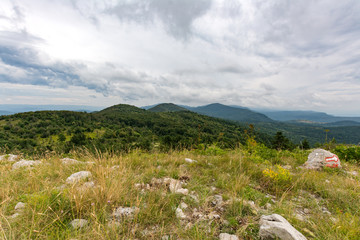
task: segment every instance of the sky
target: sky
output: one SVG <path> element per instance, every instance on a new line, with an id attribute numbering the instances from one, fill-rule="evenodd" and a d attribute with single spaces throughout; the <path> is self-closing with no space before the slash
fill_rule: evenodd
<path id="1" fill-rule="evenodd" d="M 166 102 L 195 106 L 217 103 L 242 106 L 257 109 L 288 110 L 307 110 L 320 111 L 338 115 L 360 116 L 360 0 L 354 0 L 199 0 L 19 0 L 2 0 L 0 11 L 0 104 L 43 104 L 109 106 L 121 103 L 142 106 Z"/>

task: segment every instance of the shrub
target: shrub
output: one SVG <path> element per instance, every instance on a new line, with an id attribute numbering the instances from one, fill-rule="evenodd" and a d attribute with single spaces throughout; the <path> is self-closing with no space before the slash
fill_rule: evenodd
<path id="1" fill-rule="evenodd" d="M 334 151 L 338 156 L 341 160 L 352 162 L 360 162 L 360 147 L 352 145 L 352 146 L 341 145 L 337 145 Z"/>

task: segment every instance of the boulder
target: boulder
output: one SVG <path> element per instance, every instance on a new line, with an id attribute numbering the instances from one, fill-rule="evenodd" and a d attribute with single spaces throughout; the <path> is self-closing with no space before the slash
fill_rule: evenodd
<path id="1" fill-rule="evenodd" d="M 227 233 L 222 233 L 219 235 L 219 239 L 222 240 L 239 240 L 239 239 L 236 235 L 232 235 Z"/>
<path id="2" fill-rule="evenodd" d="M 80 229 L 86 227 L 88 225 L 88 221 L 84 219 L 75 219 L 71 221 L 70 224 L 72 227 L 72 228 L 76 229 Z"/>
<path id="3" fill-rule="evenodd" d="M 74 184 L 91 177 L 92 176 L 91 172 L 87 171 L 81 171 L 76 173 L 75 173 L 70 176 L 66 179 L 66 183 L 70 184 Z"/>
<path id="4" fill-rule="evenodd" d="M 59 160 L 63 163 L 62 164 L 68 165 L 67 164 L 71 165 L 72 164 L 79 164 L 84 163 L 77 160 L 69 158 L 64 158 Z"/>
<path id="5" fill-rule="evenodd" d="M 265 216 L 265 215 L 261 216 L 260 221 L 260 226 L 259 235 L 261 239 L 273 239 L 278 238 L 282 240 L 306 240 L 306 237 L 294 228 L 286 219 L 281 216 L 277 214 L 271 214 L 273 215 L 269 215 Z"/>
<path id="6" fill-rule="evenodd" d="M 25 160 L 20 160 L 20 161 L 13 164 L 12 169 L 18 169 L 24 167 L 30 167 L 41 164 L 41 161 Z"/>
<path id="7" fill-rule="evenodd" d="M 308 155 L 308 160 L 305 162 L 304 167 L 308 169 L 320 169 L 324 167 L 324 166 L 334 168 L 341 168 L 340 161 L 337 155 L 323 149 L 316 149 Z"/>

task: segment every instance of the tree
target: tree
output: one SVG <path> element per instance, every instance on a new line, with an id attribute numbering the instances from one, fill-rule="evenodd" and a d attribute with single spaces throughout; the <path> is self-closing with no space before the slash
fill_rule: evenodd
<path id="1" fill-rule="evenodd" d="M 305 138 L 301 143 L 302 150 L 303 149 L 305 150 L 310 149 L 310 145 L 307 139 Z"/>
<path id="2" fill-rule="evenodd" d="M 65 135 L 62 133 L 61 132 L 58 136 L 58 140 L 61 142 L 64 142 L 66 139 Z"/>
<path id="3" fill-rule="evenodd" d="M 291 148 L 291 144 L 289 139 L 283 135 L 284 134 L 280 131 L 278 131 L 275 135 L 273 140 L 272 142 L 272 146 L 274 149 L 281 150 L 289 149 Z"/>

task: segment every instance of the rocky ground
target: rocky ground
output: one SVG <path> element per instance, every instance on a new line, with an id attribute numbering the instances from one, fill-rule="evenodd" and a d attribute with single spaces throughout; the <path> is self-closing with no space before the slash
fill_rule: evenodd
<path id="1" fill-rule="evenodd" d="M 359 166 L 341 162 L 342 168 L 329 168 L 322 166 L 317 169 L 306 169 L 307 164 L 303 165 L 311 151 L 278 152 L 261 146 L 225 152 L 200 152 L 194 151 L 163 153 L 150 153 L 134 152 L 126 155 L 92 154 L 75 152 L 69 157 L 63 158 L 55 154 L 26 161 L 22 155 L 0 155 L 0 216 L 1 224 L 0 239 L 223 239 L 270 239 L 274 237 L 281 239 L 356 239 L 360 235 L 359 220 L 360 188 L 358 174 Z"/>

